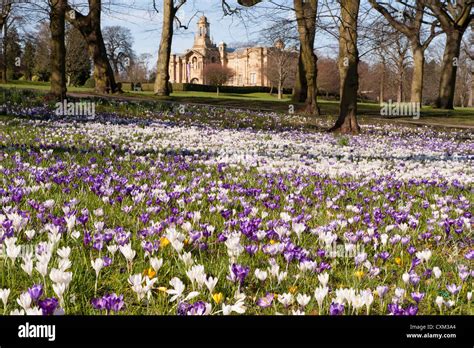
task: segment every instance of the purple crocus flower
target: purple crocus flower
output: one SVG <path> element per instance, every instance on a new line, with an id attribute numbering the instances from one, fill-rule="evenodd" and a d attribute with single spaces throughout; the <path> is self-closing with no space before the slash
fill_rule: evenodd
<path id="1" fill-rule="evenodd" d="M 408 308 L 405 309 L 403 314 L 406 315 L 412 316 L 416 315 L 418 311 L 418 307 L 415 305 L 409 305 Z"/>
<path id="2" fill-rule="evenodd" d="M 379 256 L 383 261 L 385 261 L 389 258 L 390 254 L 386 251 L 384 251 L 380 253 Z"/>
<path id="3" fill-rule="evenodd" d="M 58 300 L 57 299 L 53 297 L 54 298 L 47 298 L 43 300 L 39 300 L 38 303 L 38 304 L 41 309 L 43 313 L 43 315 L 52 315 L 55 311 L 59 304 Z"/>
<path id="4" fill-rule="evenodd" d="M 103 298 L 95 298 L 91 300 L 91 304 L 94 309 L 99 310 L 104 310 L 106 307 L 106 300 Z"/>
<path id="5" fill-rule="evenodd" d="M 449 292 L 454 295 L 458 293 L 461 289 L 461 286 L 457 286 L 456 284 L 450 284 L 446 286 Z"/>
<path id="6" fill-rule="evenodd" d="M 252 256 L 257 252 L 258 248 L 257 246 L 252 244 L 253 245 L 249 245 L 245 246 L 245 249 L 248 254 Z"/>
<path id="7" fill-rule="evenodd" d="M 344 312 L 344 305 L 339 303 L 334 303 L 333 301 L 330 306 L 330 315 L 342 315 Z"/>
<path id="8" fill-rule="evenodd" d="M 106 308 L 109 313 L 111 311 L 118 312 L 124 308 L 125 304 L 123 300 L 123 295 L 118 296 L 114 293 L 113 293 L 109 295 L 105 295 L 104 298 L 106 302 Z"/>
<path id="9" fill-rule="evenodd" d="M 263 297 L 262 297 L 257 300 L 257 304 L 259 307 L 266 308 L 271 306 L 273 302 L 274 296 L 272 293 L 268 293 Z"/>
<path id="10" fill-rule="evenodd" d="M 114 312 L 118 312 L 124 308 L 125 304 L 123 300 L 123 295 L 118 296 L 114 293 L 110 294 L 107 294 L 100 298 L 96 298 L 90 301 L 94 309 L 99 310 L 103 310 L 105 309 L 108 313 L 112 311 Z"/>
<path id="11" fill-rule="evenodd" d="M 469 250 L 469 252 L 465 254 L 465 258 L 469 260 L 473 260 L 474 258 L 474 249 L 470 249 L 472 250 Z"/>
<path id="12" fill-rule="evenodd" d="M 38 301 L 40 297 L 41 297 L 43 293 L 43 289 L 42 285 L 38 284 L 34 284 L 30 289 L 29 287 L 28 292 L 30 296 L 34 302 Z"/>
<path id="13" fill-rule="evenodd" d="M 230 280 L 235 282 L 239 281 L 241 285 L 243 284 L 249 272 L 250 268 L 237 264 L 233 264 L 231 267 L 231 271 Z"/>
<path id="14" fill-rule="evenodd" d="M 425 295 L 424 293 L 416 292 L 412 292 L 411 295 L 413 299 L 414 299 L 416 303 L 418 303 L 423 299 Z"/>
<path id="15" fill-rule="evenodd" d="M 105 256 L 102 258 L 104 263 L 103 266 L 104 267 L 109 267 L 112 263 L 112 259 L 110 258 L 111 257 Z"/>
<path id="16" fill-rule="evenodd" d="M 177 308 L 177 315 L 183 316 L 187 315 L 188 311 L 192 305 L 186 302 L 180 302 Z"/>

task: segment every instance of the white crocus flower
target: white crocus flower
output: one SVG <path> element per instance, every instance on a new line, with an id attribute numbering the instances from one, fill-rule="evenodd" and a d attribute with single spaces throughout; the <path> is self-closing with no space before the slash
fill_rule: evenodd
<path id="1" fill-rule="evenodd" d="M 59 256 L 64 259 L 68 259 L 71 252 L 71 248 L 69 247 L 64 247 L 57 250 L 58 257 Z"/>
<path id="2" fill-rule="evenodd" d="M 18 246 L 14 244 L 9 244 L 11 245 L 7 245 L 6 249 L 6 253 L 9 258 L 10 258 L 12 262 L 14 262 L 21 252 L 21 246 Z"/>
<path id="3" fill-rule="evenodd" d="M 70 233 L 73 229 L 76 224 L 76 216 L 74 215 L 72 215 L 68 217 L 65 217 L 65 219 L 67 227 L 67 231 Z"/>
<path id="4" fill-rule="evenodd" d="M 0 289 L 0 298 L 3 303 L 4 309 L 5 311 L 7 306 L 8 300 L 11 290 L 7 288 L 3 288 L 5 289 Z"/>
<path id="5" fill-rule="evenodd" d="M 277 277 L 278 284 L 279 284 L 284 280 L 287 278 L 287 272 L 280 272 Z"/>
<path id="6" fill-rule="evenodd" d="M 245 299 L 245 295 L 244 298 L 239 299 L 234 305 L 228 305 L 224 304 L 222 305 L 222 309 L 223 315 L 229 315 L 233 312 L 235 312 L 239 314 L 243 314 L 245 313 L 247 308 L 244 301 Z"/>
<path id="7" fill-rule="evenodd" d="M 43 315 L 42 310 L 42 309 L 36 306 L 35 307 L 26 309 L 26 315 L 31 316 L 39 316 Z"/>
<path id="8" fill-rule="evenodd" d="M 186 267 L 190 267 L 193 265 L 194 261 L 192 257 L 192 256 L 191 252 L 185 252 L 179 255 L 179 259 L 184 263 Z"/>
<path id="9" fill-rule="evenodd" d="M 297 316 L 301 316 L 305 315 L 305 312 L 299 309 L 295 310 L 292 310 L 292 315 Z"/>
<path id="10" fill-rule="evenodd" d="M 16 309 L 10 312 L 11 317 L 12 316 L 14 316 L 25 315 L 25 311 L 23 309 L 17 310 L 19 309 Z"/>
<path id="11" fill-rule="evenodd" d="M 65 284 L 66 288 L 68 286 L 72 279 L 72 272 L 66 272 L 59 269 L 53 268 L 50 272 L 50 278 L 54 283 Z"/>
<path id="12" fill-rule="evenodd" d="M 44 259 L 41 263 L 41 261 L 37 261 L 35 267 L 35 269 L 39 272 L 42 277 L 46 277 L 46 276 L 48 273 L 48 261 L 47 263 Z"/>
<path id="13" fill-rule="evenodd" d="M 58 297 L 60 301 L 61 305 L 63 305 L 63 297 L 67 287 L 65 283 L 55 283 L 52 285 L 53 289 L 53 290 Z"/>
<path id="14" fill-rule="evenodd" d="M 178 298 L 182 297 L 185 287 L 183 283 L 179 278 L 175 277 L 170 280 L 170 284 L 173 288 L 166 291 L 169 295 L 172 295 L 170 302 L 175 302 Z"/>
<path id="15" fill-rule="evenodd" d="M 371 304 L 373 303 L 374 299 L 372 292 L 370 289 L 365 290 L 361 291 L 361 295 L 365 306 L 366 306 L 367 310 L 367 315 L 369 315 L 370 309 Z"/>
<path id="16" fill-rule="evenodd" d="M 432 252 L 428 249 L 426 249 L 422 251 L 416 253 L 416 257 L 422 261 L 423 262 L 429 262 L 427 261 L 431 258 Z"/>
<path id="17" fill-rule="evenodd" d="M 306 228 L 305 224 L 301 223 L 293 223 L 292 227 L 294 231 L 298 238 L 299 240 L 301 235 L 305 230 Z"/>
<path id="18" fill-rule="evenodd" d="M 100 272 L 104 265 L 104 260 L 102 258 L 98 258 L 93 261 L 91 261 L 92 268 L 94 269 L 96 273 L 96 277 L 98 277 Z"/>
<path id="19" fill-rule="evenodd" d="M 213 278 L 211 275 L 205 282 L 205 284 L 211 294 L 212 294 L 215 287 L 217 285 L 218 279 L 217 277 Z"/>
<path id="20" fill-rule="evenodd" d="M 26 229 L 25 234 L 29 240 L 32 240 L 34 237 L 36 233 L 36 231 L 34 230 L 27 230 Z"/>
<path id="21" fill-rule="evenodd" d="M 32 299 L 29 293 L 27 292 L 23 292 L 17 300 L 18 305 L 19 305 L 25 310 L 29 309 L 31 305 L 32 301 Z"/>
<path id="22" fill-rule="evenodd" d="M 405 272 L 402 276 L 402 279 L 405 284 L 409 284 L 408 283 L 410 279 L 410 278 L 409 274 Z"/>
<path id="23" fill-rule="evenodd" d="M 24 259 L 24 263 L 21 266 L 21 267 L 25 273 L 27 273 L 30 277 L 32 276 L 33 266 L 33 260 L 30 258 L 26 258 L 28 259 Z"/>
<path id="24" fill-rule="evenodd" d="M 268 273 L 257 268 L 254 273 L 256 278 L 261 281 L 265 281 L 268 275 Z"/>
<path id="25" fill-rule="evenodd" d="M 437 267 L 433 267 L 433 273 L 436 279 L 439 279 L 441 276 L 442 272 L 439 267 L 435 266 Z"/>
<path id="26" fill-rule="evenodd" d="M 320 274 L 317 276 L 319 280 L 323 287 L 326 287 L 328 283 L 329 278 L 329 274 L 327 272 L 323 272 L 325 273 Z"/>
<path id="27" fill-rule="evenodd" d="M 68 259 L 60 259 L 58 263 L 58 267 L 61 271 L 65 272 L 66 271 L 70 268 L 72 264 L 70 260 Z"/>
<path id="28" fill-rule="evenodd" d="M 151 258 L 150 259 L 150 264 L 154 271 L 157 272 L 159 271 L 163 264 L 163 259 L 161 258 L 159 259 L 155 257 Z"/>
<path id="29" fill-rule="evenodd" d="M 388 235 L 384 233 L 384 235 L 383 233 L 380 237 L 382 245 L 384 245 L 385 246 L 387 242 L 388 238 Z"/>
<path id="30" fill-rule="evenodd" d="M 278 301 L 281 303 L 286 307 L 287 307 L 293 303 L 294 299 L 293 295 L 290 293 L 285 293 L 283 294 L 278 296 Z"/>
<path id="31" fill-rule="evenodd" d="M 121 252 L 127 261 L 131 263 L 135 257 L 136 255 L 136 251 L 134 250 L 133 249 L 130 243 L 123 246 L 120 246 L 119 248 Z"/>
<path id="32" fill-rule="evenodd" d="M 321 313 L 322 304 L 324 300 L 328 293 L 328 288 L 326 287 L 317 287 L 315 291 L 314 296 L 318 304 L 320 311 Z"/>
<path id="33" fill-rule="evenodd" d="M 298 294 L 296 297 L 296 299 L 298 303 L 301 307 L 306 307 L 309 302 L 310 302 L 311 298 L 311 297 L 305 294 Z"/>
<path id="34" fill-rule="evenodd" d="M 118 249 L 118 245 L 114 244 L 113 245 L 109 245 L 107 246 L 107 250 L 113 255 L 115 254 Z"/>
<path id="35" fill-rule="evenodd" d="M 194 286 L 195 283 L 199 286 L 197 287 L 202 287 L 202 286 L 206 280 L 206 276 L 203 265 L 196 265 L 186 272 L 186 274 Z"/>

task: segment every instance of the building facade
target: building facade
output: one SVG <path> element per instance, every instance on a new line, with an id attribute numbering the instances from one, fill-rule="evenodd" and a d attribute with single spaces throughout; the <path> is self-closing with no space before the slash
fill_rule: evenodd
<path id="1" fill-rule="evenodd" d="M 171 57 L 169 70 L 171 83 L 184 83 L 207 84 L 204 68 L 207 64 L 219 63 L 232 69 L 234 73 L 233 77 L 227 82 L 227 85 L 238 86 L 270 86 L 270 82 L 267 76 L 268 54 L 272 48 L 260 47 L 250 47 L 233 50 L 228 48 L 226 44 L 222 42 L 217 45 L 213 43 L 210 37 L 210 25 L 206 17 L 202 16 L 198 22 L 198 31 L 195 38 L 193 47 L 180 55 L 173 54 Z"/>

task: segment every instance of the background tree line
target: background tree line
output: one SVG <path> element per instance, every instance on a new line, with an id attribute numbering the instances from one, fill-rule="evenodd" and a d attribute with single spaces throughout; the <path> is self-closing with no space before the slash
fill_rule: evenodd
<path id="1" fill-rule="evenodd" d="M 216 0 L 225 15 L 231 15 L 251 26 L 262 7 L 266 17 L 278 20 L 284 17 L 295 33 L 298 61 L 293 84 L 293 100 L 304 104 L 304 112 L 317 117 L 320 113 L 317 99 L 320 83 L 329 84 L 327 89 L 334 89 L 337 83 L 319 78 L 321 66 L 316 48 L 316 34 L 321 31 L 330 33 L 338 43 L 337 58 L 327 58 L 326 63 L 334 71 L 337 64 L 340 110 L 338 120 L 331 130 L 346 133 L 356 133 L 360 130 L 357 121 L 357 100 L 361 94 L 376 94 L 381 102 L 395 93 L 398 101 L 409 100 L 413 102 L 428 102 L 432 97 L 437 108 L 453 109 L 456 97 L 463 106 L 466 102 L 465 86 L 472 86 L 472 69 L 465 66 L 472 57 L 472 48 L 464 36 L 474 17 L 474 0 L 366 0 L 292 0 L 282 1 L 240 0 L 235 3 L 225 0 Z M 113 0 L 105 7 L 100 0 L 91 0 L 80 4 L 66 0 L 47 0 L 30 3 L 14 3 L 2 0 L 0 26 L 4 33 L 3 48 L 3 79 L 7 79 L 9 69 L 13 78 L 24 63 L 24 76 L 41 76 L 51 80 L 51 94 L 61 98 L 65 97 L 68 83 L 82 83 L 87 75 L 85 71 L 92 65 L 94 85 L 98 93 L 120 93 L 119 76 L 138 60 L 131 49 L 133 39 L 121 27 L 101 28 L 101 15 L 113 5 Z M 162 27 L 156 67 L 155 94 L 159 96 L 169 96 L 169 64 L 174 30 L 187 28 L 190 23 L 183 23 L 178 14 L 188 0 L 152 0 L 154 10 L 162 15 Z M 38 37 L 20 40 L 14 23 L 31 12 L 38 13 L 47 27 L 40 28 Z M 426 54 L 435 38 L 441 35 L 445 36 L 442 60 L 426 59 Z M 364 84 L 364 73 L 372 74 L 376 71 L 380 77 L 378 87 Z M 425 74 L 429 68 L 438 73 L 439 81 L 429 81 Z M 88 57 L 79 63 L 68 62 L 68 56 L 79 54 Z M 19 65 L 11 66 L 11 61 L 15 54 L 26 55 Z M 438 84 L 438 90 L 434 98 L 431 83 Z M 363 63 L 362 57 L 368 57 L 371 64 Z M 30 59 L 34 55 L 38 55 L 38 59 Z M 282 83 L 280 74 L 278 85 Z M 470 100 L 472 104 L 472 87 Z"/>

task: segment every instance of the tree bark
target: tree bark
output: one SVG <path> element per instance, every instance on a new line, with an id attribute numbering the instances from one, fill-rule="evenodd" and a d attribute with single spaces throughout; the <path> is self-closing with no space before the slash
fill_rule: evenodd
<path id="1" fill-rule="evenodd" d="M 382 70 L 380 82 L 379 101 L 380 106 L 381 105 L 384 103 L 385 95 L 385 76 L 386 66 L 385 59 L 383 59 L 382 68 Z"/>
<path id="2" fill-rule="evenodd" d="M 173 0 L 163 0 L 163 22 L 160 45 L 159 49 L 157 67 L 157 73 L 154 88 L 155 95 L 162 96 L 170 96 L 169 81 L 169 66 L 172 42 L 173 34 L 173 21 L 175 16 L 176 10 L 173 3 Z"/>
<path id="3" fill-rule="evenodd" d="M 101 30 L 101 0 L 89 0 L 89 12 L 87 16 L 83 15 L 69 7 L 68 6 L 67 18 L 70 23 L 79 30 L 87 43 L 89 52 L 94 64 L 94 69 L 95 91 L 100 94 L 121 92 L 121 91 L 116 82 L 115 77 L 108 58 L 106 49 Z M 72 12 L 75 15 L 71 16 Z"/>
<path id="4" fill-rule="evenodd" d="M 398 103 L 402 103 L 404 99 L 403 90 L 404 74 L 405 76 L 404 72 L 403 59 L 400 61 L 399 62 L 399 74 L 398 78 L 397 95 L 397 101 Z"/>
<path id="5" fill-rule="evenodd" d="M 341 18 L 339 44 L 339 60 L 338 64 L 340 76 L 340 107 L 339 116 L 335 124 L 330 131 L 346 134 L 357 134 L 361 131 L 357 119 L 357 94 L 359 82 L 358 79 L 358 68 L 359 56 L 357 46 L 357 24 L 360 2 L 360 0 L 340 0 L 341 8 Z"/>
<path id="6" fill-rule="evenodd" d="M 67 90 L 66 85 L 66 78 L 65 65 L 66 61 L 65 40 L 65 22 L 66 0 L 53 0 L 50 11 L 51 50 L 51 94 L 60 99 L 61 100 L 65 99 Z"/>
<path id="7" fill-rule="evenodd" d="M 8 71 L 7 62 L 8 41 L 7 39 L 8 31 L 7 32 L 8 27 L 6 21 L 3 26 L 3 38 L 2 42 L 3 48 L 3 54 L 2 75 L 2 83 L 7 84 L 8 82 L 7 69 Z"/>
<path id="8" fill-rule="evenodd" d="M 299 70 L 295 91 L 294 99 L 301 102 L 305 97 L 305 112 L 311 115 L 320 116 L 320 111 L 317 102 L 317 58 L 314 52 L 314 45 L 316 26 L 316 19 L 318 0 L 294 0 L 294 6 L 300 42 L 300 47 Z"/>
<path id="9" fill-rule="evenodd" d="M 444 109 L 454 109 L 454 97 L 456 81 L 457 67 L 459 57 L 462 38 L 462 34 L 458 31 L 455 30 L 450 33 L 447 33 L 447 38 L 443 58 L 442 69 L 439 90 L 439 95 L 436 101 L 436 107 Z"/>
<path id="10" fill-rule="evenodd" d="M 305 102 L 307 98 L 307 94 L 308 88 L 305 69 L 302 58 L 301 47 L 300 48 L 298 62 L 298 66 L 292 98 L 294 102 Z"/>
<path id="11" fill-rule="evenodd" d="M 422 106 L 422 93 L 423 89 L 424 69 L 425 59 L 424 55 L 424 51 L 421 46 L 416 45 L 412 45 L 412 49 L 414 61 L 414 68 L 411 89 L 411 95 L 410 99 L 412 103 L 418 103 Z"/>
<path id="12" fill-rule="evenodd" d="M 11 4 L 5 4 L 7 5 L 2 5 L 0 17 L 0 32 L 4 31 L 3 32 L 3 41 L 2 39 L 3 52 L 2 79 L 2 83 L 6 83 L 8 82 L 7 75 L 7 64 L 6 60 L 7 54 L 7 28 L 8 22 L 7 24 L 9 13 L 10 15 L 11 8 Z"/>

